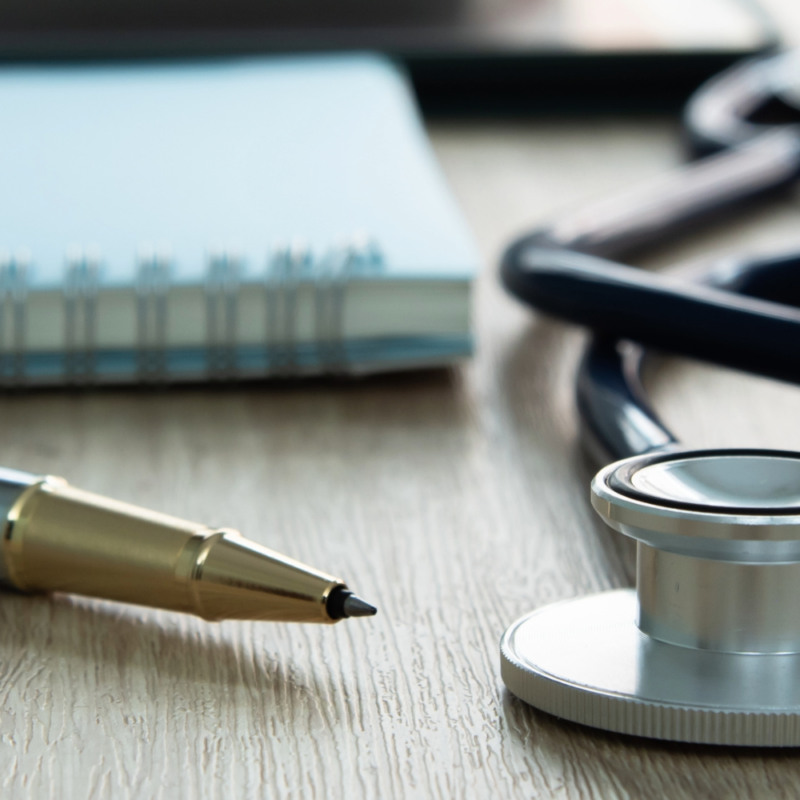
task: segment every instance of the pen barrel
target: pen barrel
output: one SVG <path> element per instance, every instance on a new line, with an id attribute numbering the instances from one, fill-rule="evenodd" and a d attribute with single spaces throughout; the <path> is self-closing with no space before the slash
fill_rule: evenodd
<path id="1" fill-rule="evenodd" d="M 69 486 L 63 480 L 49 477 L 31 484 L 22 492 L 7 514 L 2 546 L 7 581 L 21 591 L 64 592 L 196 614 L 208 620 L 245 619 L 280 621 L 333 622 L 325 610 L 328 596 L 342 581 L 244 539 L 236 530 L 216 529 L 117 501 Z"/>

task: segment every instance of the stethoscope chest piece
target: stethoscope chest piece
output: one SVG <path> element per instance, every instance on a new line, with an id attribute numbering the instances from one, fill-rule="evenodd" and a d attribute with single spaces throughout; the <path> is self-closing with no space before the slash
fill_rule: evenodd
<path id="1" fill-rule="evenodd" d="M 592 504 L 609 526 L 637 542 L 637 587 L 560 602 L 540 609 L 513 623 L 501 640 L 502 675 L 508 689 L 522 700 L 556 716 L 598 728 L 653 738 L 714 744 L 761 746 L 800 746 L 800 453 L 764 450 L 670 451 L 631 458 L 605 467 L 592 482 Z"/>

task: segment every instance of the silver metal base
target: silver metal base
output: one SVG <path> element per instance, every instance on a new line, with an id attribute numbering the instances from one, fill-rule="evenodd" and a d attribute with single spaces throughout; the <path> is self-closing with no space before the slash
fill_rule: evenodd
<path id="1" fill-rule="evenodd" d="M 748 654 L 717 652 L 668 644 L 644 634 L 636 625 L 638 603 L 635 590 L 625 589 L 566 601 L 539 609 L 512 624 L 501 640 L 502 677 L 508 689 L 522 700 L 555 716 L 601 729 L 652 738 L 712 744 L 760 746 L 800 746 L 800 654 Z"/>

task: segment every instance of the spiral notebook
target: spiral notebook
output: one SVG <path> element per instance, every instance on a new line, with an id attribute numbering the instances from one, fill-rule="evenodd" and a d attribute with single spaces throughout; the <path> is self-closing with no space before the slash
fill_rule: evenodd
<path id="1" fill-rule="evenodd" d="M 376 371 L 446 364 L 471 352 L 469 293 L 478 262 L 470 237 L 442 179 L 404 76 L 388 61 L 370 54 L 148 65 L 3 67 L 0 74 L 0 378 L 5 385 L 260 378 L 264 376 Z"/>

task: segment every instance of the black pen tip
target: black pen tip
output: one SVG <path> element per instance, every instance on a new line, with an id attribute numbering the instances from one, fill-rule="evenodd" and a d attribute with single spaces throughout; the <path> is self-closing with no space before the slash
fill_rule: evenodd
<path id="1" fill-rule="evenodd" d="M 377 613 L 377 609 L 364 601 L 343 586 L 337 586 L 331 591 L 326 604 L 327 613 L 332 620 L 337 620 L 350 617 L 361 617 L 372 616 Z"/>
<path id="2" fill-rule="evenodd" d="M 344 617 L 361 617 L 374 616 L 377 612 L 377 608 L 369 604 L 352 593 L 345 600 L 343 606 Z"/>

